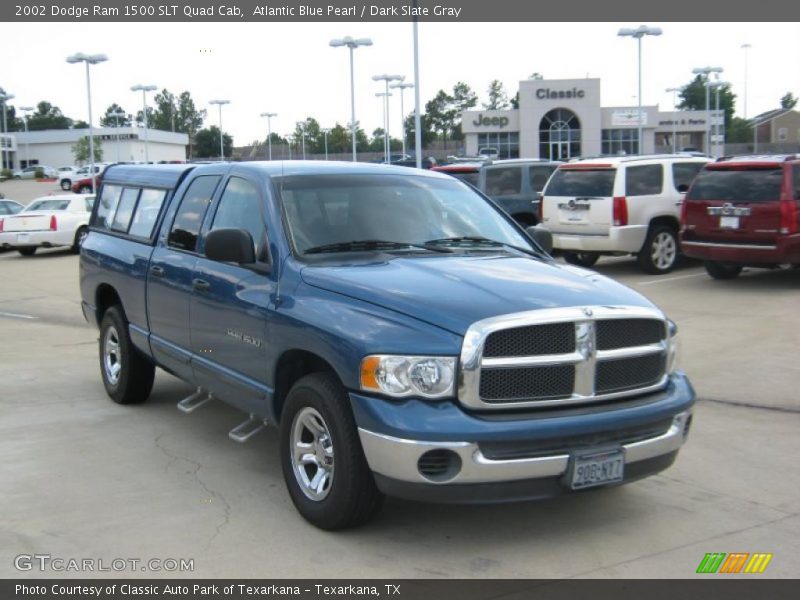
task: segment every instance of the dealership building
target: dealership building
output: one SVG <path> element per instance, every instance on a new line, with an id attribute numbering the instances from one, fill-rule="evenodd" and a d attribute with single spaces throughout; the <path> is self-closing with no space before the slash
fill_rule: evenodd
<path id="1" fill-rule="evenodd" d="M 601 107 L 601 80 L 596 78 L 551 80 L 533 79 L 520 81 L 519 108 L 507 110 L 471 110 L 462 112 L 462 131 L 464 135 L 466 154 L 474 156 L 483 148 L 496 148 L 500 158 L 536 158 L 563 160 L 578 157 L 640 153 L 638 139 L 638 106 Z M 642 153 L 669 152 L 674 149 L 705 151 L 708 128 L 712 128 L 710 153 L 722 156 L 724 147 L 724 111 L 662 111 L 652 106 L 642 106 Z"/>

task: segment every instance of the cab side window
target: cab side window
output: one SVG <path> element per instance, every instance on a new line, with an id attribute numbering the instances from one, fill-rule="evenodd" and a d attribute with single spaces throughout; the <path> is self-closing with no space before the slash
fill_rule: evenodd
<path id="1" fill-rule="evenodd" d="M 626 196 L 633 196 L 656 195 L 661 194 L 663 187 L 663 169 L 662 165 L 657 164 L 653 165 L 629 166 L 626 172 Z"/>
<path id="2" fill-rule="evenodd" d="M 686 192 L 697 174 L 705 164 L 697 161 L 691 163 L 673 163 L 672 168 L 673 180 L 676 191 L 681 192 Z"/>
<path id="3" fill-rule="evenodd" d="M 193 252 L 196 248 L 199 232 L 207 209 L 210 203 L 217 185 L 220 181 L 220 176 L 198 176 L 190 185 L 182 199 L 168 237 L 168 245 L 175 248 Z"/>
<path id="4" fill-rule="evenodd" d="M 238 177 L 231 177 L 227 183 L 221 198 L 212 224 L 211 229 L 229 228 L 242 229 L 248 231 L 253 239 L 257 257 L 265 235 L 265 230 L 261 207 L 261 200 L 257 189 L 248 181 Z"/>

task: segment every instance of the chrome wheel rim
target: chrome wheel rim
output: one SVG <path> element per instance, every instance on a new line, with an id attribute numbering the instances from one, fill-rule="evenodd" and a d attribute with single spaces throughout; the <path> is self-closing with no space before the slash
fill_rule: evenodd
<path id="1" fill-rule="evenodd" d="M 315 501 L 322 501 L 327 497 L 330 491 L 334 475 L 334 454 L 332 440 L 329 430 L 325 421 L 317 410 L 311 407 L 305 407 L 295 415 L 290 436 L 290 454 L 293 472 L 301 490 L 306 497 Z"/>
<path id="2" fill-rule="evenodd" d="M 660 270 L 664 270 L 672 266 L 675 260 L 677 253 L 677 245 L 674 236 L 666 232 L 663 232 L 654 237 L 651 249 L 651 256 L 653 264 Z"/>
<path id="3" fill-rule="evenodd" d="M 78 245 L 81 246 L 87 237 L 88 235 L 88 231 L 86 230 L 81 230 L 78 235 Z"/>
<path id="4" fill-rule="evenodd" d="M 103 342 L 103 365 L 106 378 L 111 385 L 117 385 L 119 380 L 122 368 L 121 361 L 121 354 L 118 334 L 115 327 L 111 326 L 106 330 Z"/>

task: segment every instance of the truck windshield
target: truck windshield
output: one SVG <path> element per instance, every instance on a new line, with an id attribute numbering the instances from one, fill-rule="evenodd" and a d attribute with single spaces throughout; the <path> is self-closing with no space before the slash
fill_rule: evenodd
<path id="1" fill-rule="evenodd" d="M 561 169 L 556 170 L 546 187 L 543 195 L 550 196 L 564 196 L 581 197 L 585 196 L 598 197 L 609 197 L 613 195 L 613 189 L 616 170 L 607 168 L 598 169 L 580 168 Z"/>
<path id="2" fill-rule="evenodd" d="M 297 251 L 302 254 L 311 249 L 363 241 L 382 241 L 376 249 L 385 249 L 392 243 L 424 246 L 426 242 L 448 238 L 483 238 L 504 244 L 528 249 L 532 247 L 530 241 L 478 194 L 467 186 L 455 180 L 403 175 L 308 175 L 283 177 L 277 181 L 291 237 Z M 490 246 L 475 244 L 483 249 Z"/>

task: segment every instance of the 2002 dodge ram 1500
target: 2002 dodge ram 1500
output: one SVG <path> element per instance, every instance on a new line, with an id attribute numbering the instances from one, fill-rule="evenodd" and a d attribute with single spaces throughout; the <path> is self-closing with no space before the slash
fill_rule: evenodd
<path id="1" fill-rule="evenodd" d="M 438 502 L 497 502 L 539 498 L 631 481 L 661 471 L 672 463 L 689 430 L 694 392 L 685 375 L 675 369 L 676 326 L 644 297 L 597 273 L 556 262 L 545 252 L 549 233 L 533 228 L 525 231 L 478 191 L 446 175 L 384 165 L 300 161 L 238 164 L 112 166 L 106 170 L 80 257 L 80 282 L 85 319 L 99 327 L 100 372 L 108 395 L 118 403 L 142 402 L 149 396 L 157 366 L 194 385 L 198 391 L 178 404 L 187 413 L 215 397 L 250 415 L 230 436 L 241 442 L 268 423 L 280 427 L 281 464 L 290 496 L 302 516 L 320 528 L 337 529 L 364 523 L 378 511 L 383 495 Z"/>

